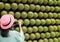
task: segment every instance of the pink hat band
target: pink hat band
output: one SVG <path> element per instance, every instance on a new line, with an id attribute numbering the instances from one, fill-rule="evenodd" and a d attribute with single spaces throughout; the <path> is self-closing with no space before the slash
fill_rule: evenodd
<path id="1" fill-rule="evenodd" d="M 13 25 L 14 21 L 14 17 L 10 14 L 6 14 L 8 15 L 3 15 L 0 20 L 0 24 L 2 29 L 7 29 L 9 28 Z"/>

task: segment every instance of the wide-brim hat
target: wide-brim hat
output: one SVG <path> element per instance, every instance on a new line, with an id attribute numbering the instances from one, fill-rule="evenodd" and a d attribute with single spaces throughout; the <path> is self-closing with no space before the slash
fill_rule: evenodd
<path id="1" fill-rule="evenodd" d="M 0 22 L 1 20 L 1 24 L 0 24 L 2 29 L 7 29 L 11 28 L 11 27 L 14 23 L 14 16 L 11 15 L 11 14 L 7 14 L 2 16 Z"/>

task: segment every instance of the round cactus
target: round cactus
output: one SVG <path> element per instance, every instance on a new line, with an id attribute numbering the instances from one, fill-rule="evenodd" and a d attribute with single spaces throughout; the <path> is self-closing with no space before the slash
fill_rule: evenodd
<path id="1" fill-rule="evenodd" d="M 35 26 L 33 26 L 33 32 L 37 32 L 38 30 L 39 29 Z"/>
<path id="2" fill-rule="evenodd" d="M 56 24 L 60 24 L 60 20 L 58 19 L 56 19 Z"/>
<path id="3" fill-rule="evenodd" d="M 15 12 L 15 16 L 17 19 L 20 18 L 21 15 L 20 12 Z"/>
<path id="4" fill-rule="evenodd" d="M 46 6 L 45 9 L 46 7 L 46 11 L 50 11 L 50 6 Z"/>
<path id="5" fill-rule="evenodd" d="M 46 32 L 45 35 L 46 38 L 50 38 L 50 33 L 48 32 Z"/>
<path id="6" fill-rule="evenodd" d="M 58 42 L 58 40 L 59 39 L 55 38 L 54 37 L 53 42 Z"/>
<path id="7" fill-rule="evenodd" d="M 54 31 L 54 27 L 50 25 L 49 28 L 50 33 L 51 32 Z"/>
<path id="8" fill-rule="evenodd" d="M 24 21 L 24 25 L 29 25 L 30 23 L 29 19 L 25 19 Z"/>
<path id="9" fill-rule="evenodd" d="M 39 5 L 40 4 L 44 4 L 43 3 L 44 0 L 38 0 Z"/>
<path id="10" fill-rule="evenodd" d="M 24 10 L 28 11 L 30 8 L 28 4 L 25 4 L 24 6 Z"/>
<path id="11" fill-rule="evenodd" d="M 58 39 L 58 42 L 60 42 L 60 36 Z"/>
<path id="12" fill-rule="evenodd" d="M 58 0 L 57 3 L 60 7 L 60 0 Z"/>
<path id="13" fill-rule="evenodd" d="M 19 32 L 20 31 L 18 26 L 17 28 L 16 26 L 15 30 Z"/>
<path id="14" fill-rule="evenodd" d="M 57 6 L 55 6 L 55 11 L 58 12 L 60 11 L 60 8 Z"/>
<path id="15" fill-rule="evenodd" d="M 46 32 L 48 31 L 48 27 L 46 26 L 43 27 L 45 33 Z"/>
<path id="16" fill-rule="evenodd" d="M 56 23 L 55 19 L 51 19 L 51 24 L 55 24 Z"/>
<path id="17" fill-rule="evenodd" d="M 19 10 L 23 10 L 24 9 L 24 5 L 23 4 L 19 4 L 18 7 Z"/>
<path id="18" fill-rule="evenodd" d="M 30 35 L 30 39 L 33 40 L 36 38 L 35 34 L 31 33 Z"/>
<path id="19" fill-rule="evenodd" d="M 28 1 L 26 0 L 21 0 L 22 3 L 26 3 Z"/>
<path id="20" fill-rule="evenodd" d="M 55 32 L 57 38 L 58 36 L 59 38 L 60 33 L 59 35 L 59 32 Z"/>
<path id="21" fill-rule="evenodd" d="M 43 26 L 39 26 L 38 29 L 39 32 L 43 32 Z"/>
<path id="22" fill-rule="evenodd" d="M 27 18 L 27 12 L 22 12 L 21 15 L 22 18 Z"/>
<path id="23" fill-rule="evenodd" d="M 36 23 L 34 24 L 39 25 L 41 24 L 41 23 L 40 19 L 36 19 L 35 21 Z"/>
<path id="24" fill-rule="evenodd" d="M 38 17 L 38 13 L 36 12 L 34 12 L 34 18 L 37 18 Z"/>
<path id="25" fill-rule="evenodd" d="M 34 1 L 32 0 L 26 0 L 29 2 L 27 3 L 32 3 Z"/>
<path id="26" fill-rule="evenodd" d="M 38 42 L 44 42 L 43 39 L 39 39 Z"/>
<path id="27" fill-rule="evenodd" d="M 35 20 L 34 19 L 30 19 L 30 24 L 33 25 L 35 24 Z"/>
<path id="28" fill-rule="evenodd" d="M 3 9 L 4 7 L 4 3 L 2 2 L 0 2 L 0 9 Z"/>
<path id="29" fill-rule="evenodd" d="M 37 42 L 37 40 L 33 40 L 33 42 Z"/>
<path id="30" fill-rule="evenodd" d="M 43 18 L 43 12 L 39 12 L 38 15 L 39 18 Z"/>
<path id="31" fill-rule="evenodd" d="M 27 31 L 28 33 L 32 33 L 33 31 L 32 27 L 28 27 Z"/>
<path id="32" fill-rule="evenodd" d="M 46 19 L 46 24 L 49 25 L 51 24 L 51 20 L 50 19 Z"/>
<path id="33" fill-rule="evenodd" d="M 53 5 L 53 0 L 49 0 L 48 3 L 49 5 Z"/>
<path id="34" fill-rule="evenodd" d="M 45 6 L 41 6 L 40 9 L 41 11 L 45 11 L 46 10 Z"/>
<path id="35" fill-rule="evenodd" d="M 33 0 L 33 3 L 36 4 L 38 3 L 38 0 Z"/>
<path id="36" fill-rule="evenodd" d="M 48 42 L 48 39 L 44 38 L 44 42 Z"/>
<path id="37" fill-rule="evenodd" d="M 39 39 L 40 37 L 40 33 L 35 33 L 36 37 L 36 39 Z"/>
<path id="38" fill-rule="evenodd" d="M 16 10 L 18 7 L 17 3 L 12 3 L 11 6 L 12 10 Z"/>
<path id="39" fill-rule="evenodd" d="M 36 5 L 35 8 L 36 11 L 39 11 L 40 10 L 40 6 L 38 5 Z"/>
<path id="40" fill-rule="evenodd" d="M 52 6 L 50 8 L 51 13 L 52 12 L 56 9 Z"/>
<path id="41" fill-rule="evenodd" d="M 40 38 L 45 38 L 45 34 L 43 33 L 42 32 L 40 36 L 42 37 Z"/>
<path id="42" fill-rule="evenodd" d="M 48 41 L 49 42 L 53 42 L 53 39 L 50 38 Z"/>
<path id="43" fill-rule="evenodd" d="M 60 13 L 58 13 L 57 16 L 57 18 L 60 18 Z"/>
<path id="44" fill-rule="evenodd" d="M 14 16 L 14 12 L 13 11 L 9 11 L 9 15 L 10 14 Z"/>
<path id="45" fill-rule="evenodd" d="M 28 40 L 28 42 L 32 42 L 32 40 Z"/>
<path id="46" fill-rule="evenodd" d="M 45 6 L 48 2 L 48 0 L 45 0 L 43 2 Z"/>
<path id="47" fill-rule="evenodd" d="M 1 16 L 7 14 L 7 11 L 1 11 Z"/>
<path id="48" fill-rule="evenodd" d="M 4 9 L 5 8 L 6 10 L 10 10 L 11 7 L 9 3 L 5 3 Z"/>
<path id="49" fill-rule="evenodd" d="M 25 34 L 27 32 L 27 28 L 28 27 L 24 26 L 22 28 Z"/>
<path id="50" fill-rule="evenodd" d="M 60 30 L 60 25 L 57 26 L 58 30 L 59 32 Z"/>
<path id="51" fill-rule="evenodd" d="M 59 16 L 57 13 L 53 13 L 53 17 L 56 18 Z"/>
<path id="52" fill-rule="evenodd" d="M 27 41 L 30 37 L 28 33 L 25 33 L 25 38 Z"/>
<path id="53" fill-rule="evenodd" d="M 41 24 L 43 25 L 47 24 L 46 23 L 45 19 L 41 19 Z"/>
<path id="54" fill-rule="evenodd" d="M 46 18 L 48 17 L 48 14 L 46 13 L 45 12 L 43 17 Z"/>
<path id="55" fill-rule="evenodd" d="M 57 5 L 57 0 L 54 0 L 53 5 Z"/>
<path id="56" fill-rule="evenodd" d="M 48 14 L 49 18 L 52 18 L 53 17 L 53 13 L 49 12 Z"/>
<path id="57" fill-rule="evenodd" d="M 31 11 L 35 10 L 35 5 L 34 4 L 30 4 L 30 10 L 33 10 Z"/>
<path id="58" fill-rule="evenodd" d="M 28 11 L 28 18 L 33 18 L 34 14 L 34 13 L 30 11 L 29 13 Z"/>
<path id="59" fill-rule="evenodd" d="M 50 34 L 53 39 L 56 35 L 55 32 L 51 32 Z"/>
<path id="60" fill-rule="evenodd" d="M 53 28 L 54 26 L 54 31 L 57 31 L 58 30 L 57 26 L 54 25 Z"/>

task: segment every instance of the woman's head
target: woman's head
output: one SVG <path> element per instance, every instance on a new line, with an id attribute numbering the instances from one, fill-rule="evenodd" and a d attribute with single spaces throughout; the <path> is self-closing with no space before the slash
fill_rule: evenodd
<path id="1" fill-rule="evenodd" d="M 7 14 L 2 16 L 0 21 L 1 23 L 1 28 L 3 29 L 7 29 L 11 27 L 14 23 L 14 18 L 11 14 Z"/>
<path id="2" fill-rule="evenodd" d="M 13 26 L 14 22 L 14 17 L 10 14 L 5 14 L 7 15 L 3 15 L 0 20 L 1 32 L 1 36 L 4 37 L 8 37 L 9 31 L 9 29 Z"/>

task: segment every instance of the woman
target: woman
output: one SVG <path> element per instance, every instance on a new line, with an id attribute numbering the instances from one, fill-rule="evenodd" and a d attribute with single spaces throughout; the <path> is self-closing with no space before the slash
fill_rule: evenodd
<path id="1" fill-rule="evenodd" d="M 21 26 L 21 22 L 19 20 L 18 22 L 20 29 L 20 33 L 16 31 L 13 30 L 13 31 L 9 29 L 13 26 L 14 22 L 14 17 L 12 15 L 8 14 L 7 15 L 3 15 L 0 20 L 0 25 L 1 29 L 0 34 L 0 42 L 24 42 L 24 36 L 23 31 Z"/>

